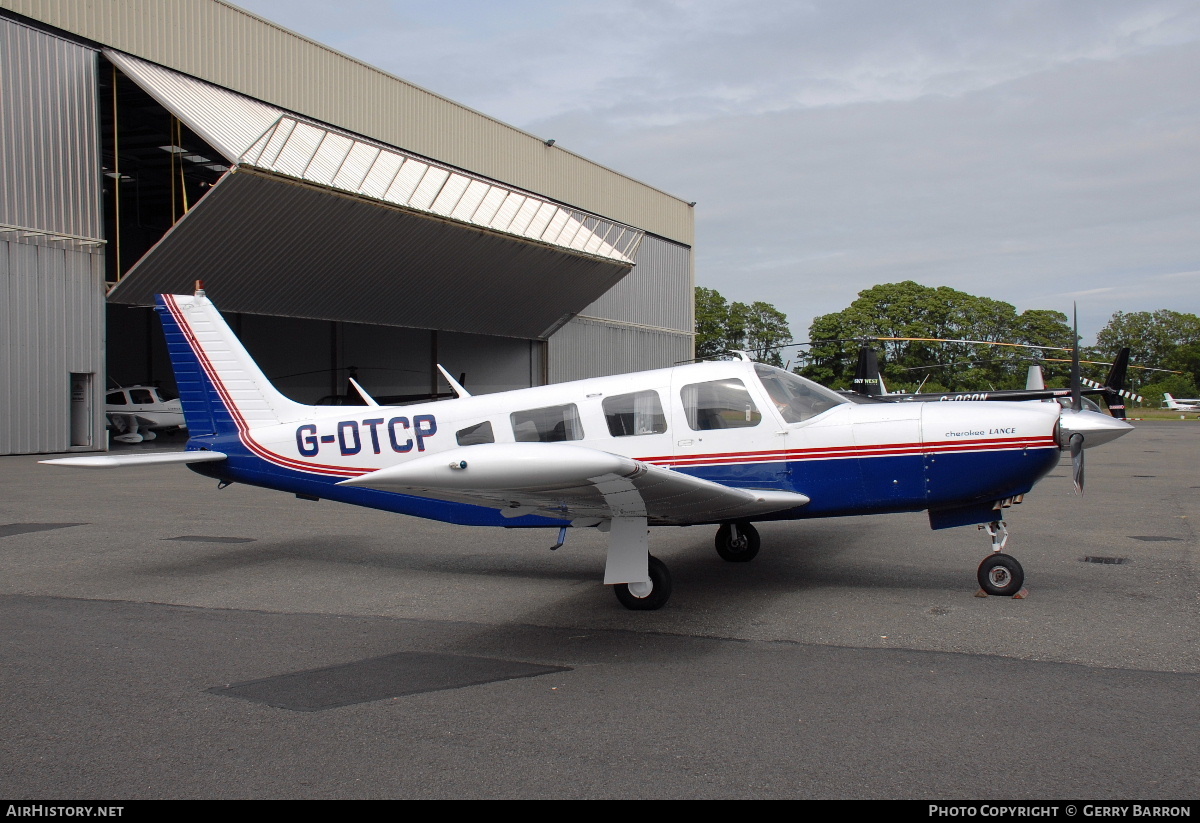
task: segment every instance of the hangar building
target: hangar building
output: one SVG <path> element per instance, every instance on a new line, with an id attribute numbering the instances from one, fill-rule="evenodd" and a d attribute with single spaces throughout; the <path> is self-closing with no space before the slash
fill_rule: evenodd
<path id="1" fill-rule="evenodd" d="M 396 403 L 448 392 L 434 365 L 440 363 L 478 393 L 663 366 L 692 357 L 694 219 L 690 204 L 321 45 L 219 0 L 0 1 L 0 455 L 106 449 L 105 392 L 113 385 L 174 384 L 151 303 L 156 292 L 190 293 L 199 279 L 278 388 L 301 402 L 345 402 L 348 372 L 380 399 Z"/>

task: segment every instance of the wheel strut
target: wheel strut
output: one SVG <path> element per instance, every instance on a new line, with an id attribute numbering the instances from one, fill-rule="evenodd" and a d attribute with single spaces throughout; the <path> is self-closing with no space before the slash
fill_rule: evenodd
<path id="1" fill-rule="evenodd" d="M 981 524 L 977 527 L 982 530 L 986 530 L 991 539 L 992 547 L 992 552 L 1000 552 L 1006 545 L 1008 538 L 1008 533 L 1005 521 L 999 520 L 986 524 Z"/>

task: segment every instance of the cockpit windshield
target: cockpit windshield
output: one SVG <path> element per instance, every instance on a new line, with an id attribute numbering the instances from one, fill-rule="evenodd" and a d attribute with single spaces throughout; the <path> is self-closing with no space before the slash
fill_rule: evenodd
<path id="1" fill-rule="evenodd" d="M 848 402 L 845 398 L 833 391 L 787 371 L 760 363 L 755 363 L 755 371 L 763 386 L 787 423 L 798 423 L 810 419 L 836 406 Z"/>

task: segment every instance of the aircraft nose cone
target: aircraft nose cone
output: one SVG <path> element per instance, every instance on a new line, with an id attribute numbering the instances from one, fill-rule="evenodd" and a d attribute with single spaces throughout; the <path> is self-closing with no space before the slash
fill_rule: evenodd
<path id="1" fill-rule="evenodd" d="M 1077 433 L 1083 435 L 1084 448 L 1089 448 L 1110 442 L 1124 435 L 1134 428 L 1131 424 L 1104 414 L 1086 410 L 1077 411 L 1064 409 L 1060 416 L 1060 445 L 1064 448 L 1068 447 L 1072 435 Z"/>

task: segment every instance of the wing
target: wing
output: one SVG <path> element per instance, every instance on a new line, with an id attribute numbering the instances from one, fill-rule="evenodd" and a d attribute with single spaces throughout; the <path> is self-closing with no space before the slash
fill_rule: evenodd
<path id="1" fill-rule="evenodd" d="M 137 427 L 136 417 L 128 413 L 106 412 L 108 425 L 119 433 L 124 433 L 128 431 L 136 431 Z"/>
<path id="2" fill-rule="evenodd" d="M 467 446 L 419 458 L 339 483 L 447 501 L 468 503 L 497 509 L 509 517 L 536 514 L 560 519 L 583 526 L 617 518 L 644 517 L 650 525 L 678 525 L 740 519 L 802 506 L 810 502 L 807 496 L 790 492 L 734 488 L 592 448 L 558 443 L 516 443 Z"/>

